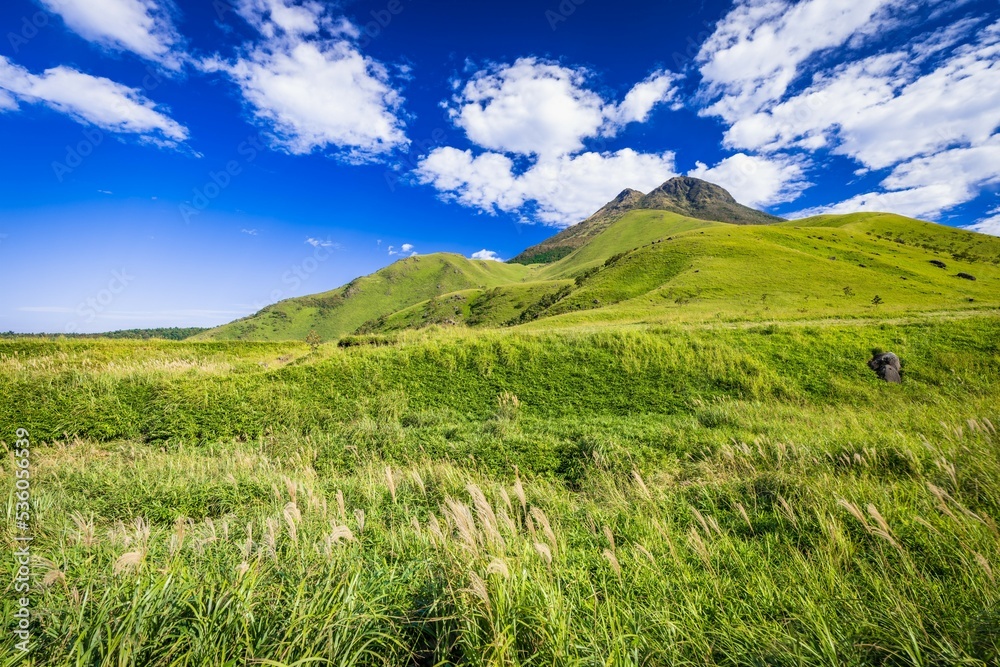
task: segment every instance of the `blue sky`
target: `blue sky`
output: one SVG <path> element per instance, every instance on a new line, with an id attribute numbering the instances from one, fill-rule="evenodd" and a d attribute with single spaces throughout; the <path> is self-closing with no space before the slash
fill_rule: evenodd
<path id="1" fill-rule="evenodd" d="M 0 132 L 8 158 L 0 163 L 0 330 L 64 332 L 159 326 L 210 326 L 246 315 L 278 299 L 327 290 L 409 254 L 446 251 L 484 258 L 506 258 L 583 218 L 627 186 L 647 191 L 673 175 L 689 174 L 719 183 L 745 203 L 785 216 L 861 210 L 884 210 L 1000 234 L 1000 15 L 996 1 L 866 0 L 763 0 L 667 2 L 572 0 L 482 2 L 255 0 L 7 0 L 0 9 Z"/>

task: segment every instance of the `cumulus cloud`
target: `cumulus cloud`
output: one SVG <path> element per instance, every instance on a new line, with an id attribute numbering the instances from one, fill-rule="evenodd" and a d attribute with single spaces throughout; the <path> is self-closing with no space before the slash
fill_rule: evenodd
<path id="1" fill-rule="evenodd" d="M 881 168 L 958 143 L 977 145 L 987 140 L 1000 123 L 1000 29 L 999 22 L 983 33 L 979 42 L 962 47 L 930 72 L 920 75 L 911 72 L 908 66 L 911 53 L 901 52 L 877 56 L 844 65 L 831 73 L 819 75 L 812 86 L 770 109 L 737 121 L 726 134 L 726 144 L 747 149 L 773 150 L 797 146 L 811 148 L 829 145 L 834 152 L 850 156 L 870 168 Z"/>
<path id="2" fill-rule="evenodd" d="M 18 109 L 18 104 L 15 98 L 11 94 L 0 88 L 0 111 L 9 111 Z"/>
<path id="3" fill-rule="evenodd" d="M 501 262 L 503 261 L 495 251 L 483 249 L 472 253 L 471 258 L 477 260 L 496 261 Z"/>
<path id="4" fill-rule="evenodd" d="M 288 4 L 282 0 L 238 0 L 235 5 L 237 13 L 266 37 L 273 38 L 282 33 L 293 35 L 305 35 L 317 33 L 320 28 L 320 20 L 324 13 L 323 6 L 317 2 L 304 2 L 299 5 Z"/>
<path id="5" fill-rule="evenodd" d="M 603 101 L 598 94 L 585 88 L 587 72 L 523 57 L 513 64 L 479 72 L 468 81 L 454 101 L 456 106 L 450 109 L 450 114 L 457 126 L 464 130 L 470 140 L 485 149 L 525 155 L 561 155 L 583 149 L 583 138 L 596 136 L 605 122 Z"/>
<path id="6" fill-rule="evenodd" d="M 607 99 L 588 86 L 592 76 L 587 70 L 533 58 L 521 58 L 512 64 L 494 65 L 476 73 L 463 85 L 456 83 L 457 93 L 446 106 L 453 121 L 482 152 L 446 146 L 436 148 L 421 159 L 415 172 L 418 182 L 434 186 L 444 198 L 494 214 L 498 212 L 519 213 L 523 220 L 565 226 L 582 220 L 626 187 L 654 188 L 675 173 L 673 152 L 642 154 L 630 149 L 615 151 L 585 151 L 586 140 L 611 137 L 627 124 L 647 121 L 655 106 L 675 99 L 677 75 L 659 70 L 632 87 L 620 101 Z"/>
<path id="7" fill-rule="evenodd" d="M 696 168 L 688 172 L 689 176 L 700 178 L 717 184 L 729 191 L 737 201 L 749 206 L 767 206 L 795 200 L 808 185 L 803 174 L 804 170 L 802 161 L 788 156 L 753 156 L 742 153 L 738 153 L 723 160 L 711 168 L 700 162 L 696 163 Z"/>
<path id="8" fill-rule="evenodd" d="M 650 191 L 675 174 L 673 153 L 641 154 L 631 149 L 603 153 L 589 152 L 538 161 L 518 174 L 512 159 L 505 155 L 489 152 L 478 155 L 451 147 L 439 147 L 420 162 L 416 173 L 420 182 L 432 185 L 449 199 L 491 214 L 501 212 L 514 213 L 531 203 L 533 217 L 543 223 L 563 227 L 579 222 L 601 207 L 627 186 Z"/>
<path id="9" fill-rule="evenodd" d="M 40 0 L 41 4 L 51 11 L 61 16 L 67 27 L 89 41 L 118 50 L 130 51 L 148 60 L 155 61 L 170 69 L 179 69 L 185 56 L 177 50 L 181 40 L 165 5 L 154 0 Z"/>
<path id="10" fill-rule="evenodd" d="M 861 210 L 889 210 L 917 217 L 936 218 L 949 209 L 977 198 L 985 185 L 996 182 L 996 131 L 1000 123 L 1000 21 L 984 26 L 984 16 L 965 16 L 910 41 L 907 45 L 852 59 L 853 47 L 875 39 L 925 2 L 903 4 L 895 0 L 868 0 L 848 6 L 828 0 L 743 0 L 722 21 L 699 53 L 703 96 L 713 103 L 701 112 L 728 121 L 723 144 L 732 149 L 775 155 L 797 150 L 801 156 L 823 151 L 853 159 L 861 166 L 858 175 L 889 168 L 878 189 L 803 213 Z M 836 46 L 841 62 L 831 66 L 821 55 Z"/>
<path id="11" fill-rule="evenodd" d="M 984 187 L 1000 183 L 1000 133 L 979 146 L 949 149 L 927 157 L 917 158 L 897 165 L 880 184 L 886 191 L 861 194 L 841 202 L 808 210 L 803 214 L 832 213 L 843 213 L 855 211 L 890 211 L 917 218 L 936 219 L 946 210 L 973 200 Z"/>
<path id="12" fill-rule="evenodd" d="M 997 236 L 1000 236 L 1000 208 L 989 211 L 990 215 L 965 228 L 971 231 Z"/>
<path id="13" fill-rule="evenodd" d="M 601 136 L 612 136 L 624 125 L 634 122 L 644 122 L 657 104 L 674 99 L 676 75 L 660 70 L 634 86 L 620 103 L 608 101 L 586 86 L 591 73 L 581 68 L 573 68 L 534 58 L 522 58 L 509 65 L 497 65 L 476 73 L 452 100 L 449 113 L 455 124 L 465 132 L 470 141 L 487 150 L 546 158 L 566 155 L 582 150 L 586 139 Z"/>
<path id="14" fill-rule="evenodd" d="M 697 57 L 707 96 L 720 98 L 704 112 L 710 115 L 719 115 L 730 121 L 757 110 L 767 103 L 781 98 L 799 73 L 803 63 L 822 51 L 844 45 L 861 34 L 880 32 L 896 20 L 889 10 L 900 4 L 901 0 L 858 0 L 848 3 L 837 0 L 738 0 L 736 5 L 719 23 L 713 33 L 702 46 Z"/>
<path id="15" fill-rule="evenodd" d="M 654 107 L 662 103 L 673 101 L 677 96 L 676 84 L 680 76 L 667 71 L 656 71 L 645 80 L 635 85 L 626 95 L 622 101 L 607 112 L 614 126 L 622 126 L 632 122 L 642 123 L 647 121 Z"/>
<path id="16" fill-rule="evenodd" d="M 408 145 L 400 112 L 403 98 L 392 86 L 390 74 L 385 66 L 360 52 L 353 41 L 358 31 L 342 19 L 334 20 L 320 3 L 282 0 L 243 0 L 238 6 L 239 13 L 260 32 L 262 40 L 245 47 L 244 53 L 231 62 L 216 58 L 203 63 L 204 70 L 224 72 L 238 85 L 255 118 L 271 130 L 272 145 L 296 155 L 328 150 L 345 161 L 357 163 L 376 160 L 393 150 Z"/>
<path id="17" fill-rule="evenodd" d="M 63 66 L 52 68 L 36 75 L 0 56 L 0 92 L 25 102 L 42 104 L 67 115 L 79 122 L 93 125 L 110 132 L 139 135 L 150 142 L 166 145 L 175 145 L 187 139 L 189 130 L 166 115 L 166 110 L 146 98 L 140 90 L 131 88 L 105 78 L 97 77 Z"/>

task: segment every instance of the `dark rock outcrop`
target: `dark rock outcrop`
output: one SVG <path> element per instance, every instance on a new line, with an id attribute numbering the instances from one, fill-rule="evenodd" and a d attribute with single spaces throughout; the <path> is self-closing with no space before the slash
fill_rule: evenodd
<path id="1" fill-rule="evenodd" d="M 881 352 L 874 349 L 872 358 L 868 361 L 868 366 L 883 380 L 890 383 L 900 383 L 902 376 L 901 362 L 898 356 L 890 352 Z"/>

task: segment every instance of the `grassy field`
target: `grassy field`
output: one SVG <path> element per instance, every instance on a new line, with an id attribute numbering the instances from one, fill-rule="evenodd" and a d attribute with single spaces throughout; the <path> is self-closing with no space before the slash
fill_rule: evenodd
<path id="1" fill-rule="evenodd" d="M 797 308 L 778 311 L 789 321 L 753 322 L 747 317 L 608 327 L 576 311 L 548 319 L 582 318 L 571 326 L 481 330 L 448 327 L 344 338 L 313 351 L 303 343 L 0 339 L 0 438 L 13 448 L 15 428 L 29 429 L 32 438 L 34 651 L 23 661 L 7 631 L 0 637 L 2 664 L 68 665 L 988 665 L 1000 663 L 1000 400 L 1000 314 L 950 306 L 935 316 L 891 307 L 856 309 L 853 320 L 790 321 Z M 884 385 L 864 365 L 873 346 L 893 350 L 904 359 L 904 384 Z M 863 230 L 828 231 L 821 243 L 837 244 L 840 268 Z M 769 229 L 766 242 L 808 254 L 799 235 Z M 12 484 L 0 538 L 6 552 L 14 548 Z M 904 242 L 879 241 L 901 266 L 918 265 Z M 589 276 L 595 290 L 628 265 L 626 259 Z M 987 289 L 988 264 L 966 251 L 983 278 L 960 289 Z M 2 598 L 5 620 L 14 612 L 11 583 Z M 14 456 L 2 458 L 4 480 L 13 480 Z M 664 241 L 644 251 L 672 252 Z"/>

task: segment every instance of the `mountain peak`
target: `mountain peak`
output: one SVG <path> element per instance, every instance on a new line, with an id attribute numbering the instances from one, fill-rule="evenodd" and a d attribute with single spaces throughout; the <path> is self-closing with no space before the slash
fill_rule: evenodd
<path id="1" fill-rule="evenodd" d="M 782 221 L 782 219 L 740 204 L 730 193 L 720 186 L 697 178 L 686 176 L 678 176 L 670 179 L 641 199 L 634 208 L 672 211 L 692 218 L 738 224 L 771 224 Z"/>
<path id="2" fill-rule="evenodd" d="M 623 213 L 636 207 L 641 200 L 646 196 L 644 193 L 630 188 L 626 188 L 613 199 L 595 213 L 591 218 L 600 217 L 604 217 L 615 214 Z"/>
<path id="3" fill-rule="evenodd" d="M 737 203 L 735 199 L 728 191 L 717 185 L 697 178 L 686 176 L 678 176 L 670 179 L 654 190 L 651 194 L 658 193 L 690 204 L 703 206 L 713 202 L 720 202 L 732 204 Z"/>
<path id="4" fill-rule="evenodd" d="M 581 247 L 632 210 L 645 209 L 669 211 L 691 218 L 735 224 L 771 224 L 782 221 L 782 219 L 742 205 L 725 189 L 715 184 L 690 176 L 677 176 L 667 181 L 648 194 L 627 188 L 587 219 L 562 231 L 537 245 L 527 249 L 509 261 L 526 264 L 554 262 Z"/>

